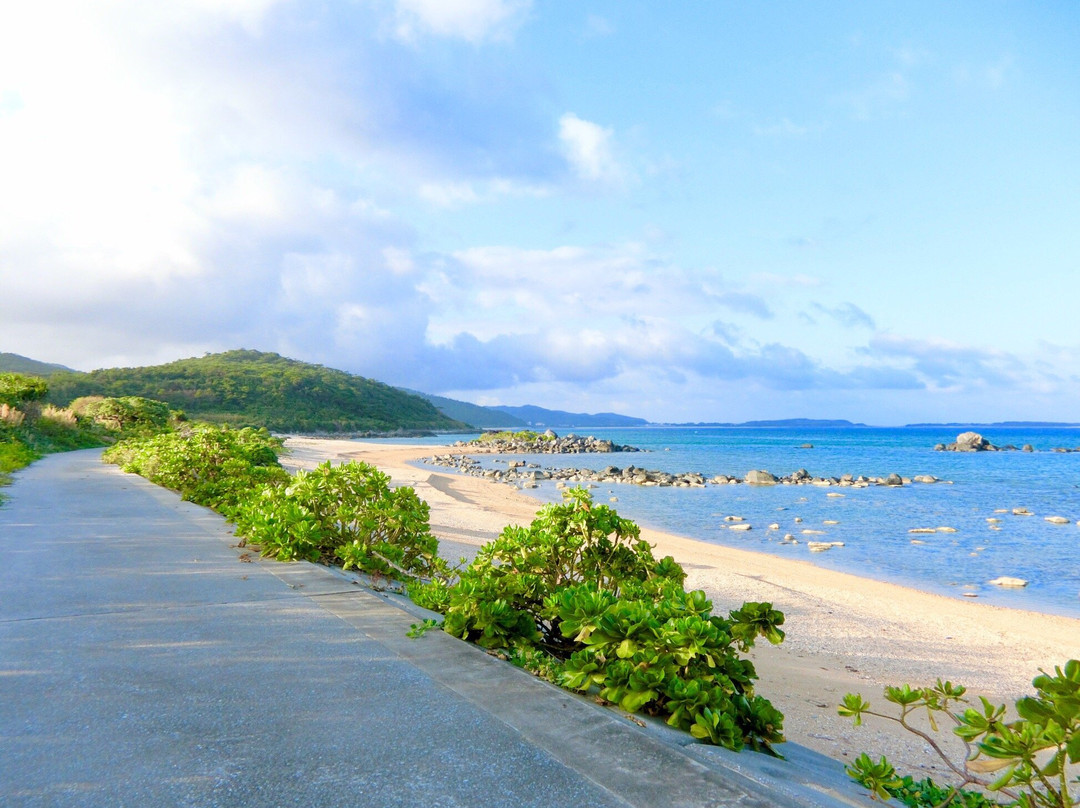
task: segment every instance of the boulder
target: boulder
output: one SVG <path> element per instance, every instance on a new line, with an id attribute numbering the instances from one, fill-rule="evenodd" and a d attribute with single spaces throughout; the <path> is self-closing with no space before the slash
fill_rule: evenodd
<path id="1" fill-rule="evenodd" d="M 893 473 L 884 479 L 883 484 L 887 486 L 891 486 L 896 487 L 903 486 L 904 482 L 901 476 L 895 473 Z"/>
<path id="2" fill-rule="evenodd" d="M 1009 588 L 1020 588 L 1028 586 L 1028 581 L 1020 578 L 1007 576 L 1002 576 L 988 582 L 989 584 Z"/>
<path id="3" fill-rule="evenodd" d="M 985 450 L 991 445 L 985 438 L 978 433 L 973 431 L 968 431 L 958 435 L 956 439 L 957 451 L 980 451 Z"/>
<path id="4" fill-rule="evenodd" d="M 778 480 L 773 474 L 765 470 L 752 470 L 747 473 L 745 480 L 746 483 L 756 485 L 775 485 Z"/>

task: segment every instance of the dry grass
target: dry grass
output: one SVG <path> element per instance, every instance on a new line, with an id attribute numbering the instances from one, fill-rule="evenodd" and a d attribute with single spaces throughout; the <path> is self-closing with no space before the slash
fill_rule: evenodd
<path id="1" fill-rule="evenodd" d="M 19 427 L 23 422 L 25 418 L 25 413 L 5 403 L 0 405 L 0 421 L 6 424 L 10 427 L 15 428 Z"/>
<path id="2" fill-rule="evenodd" d="M 77 425 L 77 418 L 74 412 L 69 409 L 59 408 L 52 405 L 46 405 L 43 409 L 40 416 L 41 419 L 51 421 L 59 425 L 74 429 Z"/>

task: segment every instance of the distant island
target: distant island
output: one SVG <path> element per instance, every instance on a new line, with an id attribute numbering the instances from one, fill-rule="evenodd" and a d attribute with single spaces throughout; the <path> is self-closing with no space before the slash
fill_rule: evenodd
<path id="1" fill-rule="evenodd" d="M 1030 421 L 1002 421 L 989 423 L 969 422 L 919 423 L 907 424 L 905 428 L 945 427 L 952 428 L 1028 428 L 1035 427 L 1058 428 L 1079 427 L 1080 423 L 1070 422 Z"/>
<path id="2" fill-rule="evenodd" d="M 802 428 L 833 428 L 866 427 L 865 423 L 857 423 L 841 419 L 822 419 L 795 418 L 791 419 L 757 420 L 742 422 L 703 422 L 662 424 L 666 426 L 691 428 L 695 427 L 717 427 L 740 428 L 775 427 Z"/>

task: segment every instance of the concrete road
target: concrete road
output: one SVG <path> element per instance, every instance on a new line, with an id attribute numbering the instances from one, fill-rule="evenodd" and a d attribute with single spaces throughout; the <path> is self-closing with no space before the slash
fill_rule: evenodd
<path id="1" fill-rule="evenodd" d="M 640 728 L 621 714 L 557 689 L 438 631 L 413 641 L 404 635 L 419 613 L 400 598 L 366 589 L 342 572 L 314 565 L 270 563 L 239 547 L 221 517 L 101 461 L 99 449 L 49 456 L 16 475 L 0 513 L 0 806 L 92 806 L 154 808 L 169 806 L 694 806 L 822 806 L 870 804 L 834 763 L 801 749 L 787 749 L 788 762 L 705 747 L 662 727 Z"/>

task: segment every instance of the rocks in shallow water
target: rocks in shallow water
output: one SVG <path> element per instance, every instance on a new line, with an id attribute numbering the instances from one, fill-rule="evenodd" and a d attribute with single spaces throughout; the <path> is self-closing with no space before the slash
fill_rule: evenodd
<path id="1" fill-rule="evenodd" d="M 941 533 L 956 533 L 957 529 L 952 527 L 946 526 L 940 526 L 936 528 L 936 532 Z"/>
<path id="2" fill-rule="evenodd" d="M 1015 446 L 996 447 L 980 434 L 973 431 L 967 431 L 958 435 L 955 442 L 947 444 L 938 444 L 933 448 L 937 451 L 974 452 L 986 451 L 1015 450 Z"/>
<path id="3" fill-rule="evenodd" d="M 1012 588 L 1022 588 L 1028 586 L 1028 581 L 1017 577 L 1002 576 L 988 582 L 989 584 L 1001 587 Z"/>
<path id="4" fill-rule="evenodd" d="M 937 528 L 913 528 L 908 530 L 909 534 L 933 534 L 937 532 Z"/>
<path id="5" fill-rule="evenodd" d="M 734 485 L 747 484 L 761 486 L 790 485 L 808 485 L 824 487 L 843 486 L 858 488 L 887 485 L 898 486 L 912 481 L 895 474 L 885 478 L 873 478 L 846 474 L 841 477 L 815 477 L 805 469 L 799 469 L 785 477 L 778 477 L 765 470 L 751 470 L 744 479 L 722 474 L 707 478 L 699 472 L 671 472 L 638 468 L 632 465 L 622 468 L 612 465 L 599 469 L 554 467 L 542 468 L 536 463 L 523 460 L 497 458 L 487 462 L 506 465 L 506 470 L 484 468 L 477 459 L 467 454 L 453 453 L 428 457 L 423 461 L 431 465 L 447 467 L 472 476 L 482 477 L 502 482 L 538 482 L 542 480 L 553 480 L 559 490 L 571 485 L 599 483 L 607 485 L 628 484 L 644 486 L 704 488 L 708 485 Z M 493 449 L 476 449 L 475 445 L 464 446 L 459 442 L 456 446 L 483 454 L 495 453 Z M 845 497 L 843 493 L 829 492 L 828 497 Z M 574 435 L 561 440 L 578 440 Z M 798 501 L 808 501 L 805 496 Z"/>
<path id="6" fill-rule="evenodd" d="M 1035 515 L 1028 508 L 1024 507 L 1018 507 L 1012 509 L 1012 514 L 1020 516 L 1030 516 Z"/>
<path id="7" fill-rule="evenodd" d="M 1062 525 L 1069 524 L 1070 520 L 1067 518 L 1059 516 L 1050 516 L 1043 519 L 1048 522 L 1054 524 L 1058 524 Z"/>
<path id="8" fill-rule="evenodd" d="M 736 523 L 728 525 L 729 530 L 740 531 L 748 531 L 752 529 L 751 525 L 747 523 Z"/>
<path id="9" fill-rule="evenodd" d="M 843 547 L 845 542 L 822 542 L 810 541 L 806 543 L 808 548 L 811 552 L 820 552 L 829 550 L 835 547 Z"/>

